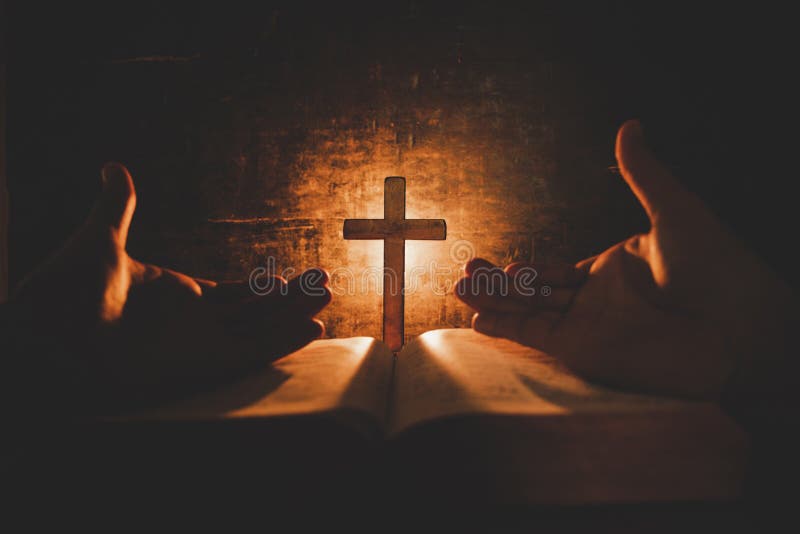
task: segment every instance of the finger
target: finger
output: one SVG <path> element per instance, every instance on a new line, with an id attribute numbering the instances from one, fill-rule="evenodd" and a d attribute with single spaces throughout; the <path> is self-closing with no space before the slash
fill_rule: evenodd
<path id="1" fill-rule="evenodd" d="M 456 296 L 471 307 L 479 311 L 490 311 L 500 313 L 530 313 L 543 310 L 563 311 L 569 308 L 577 290 L 573 288 L 562 288 L 546 286 L 535 287 L 519 284 L 520 277 L 516 277 L 508 287 L 507 291 L 489 290 L 474 283 L 474 278 L 464 277 L 456 285 Z"/>
<path id="2" fill-rule="evenodd" d="M 124 248 L 126 244 L 129 229 L 136 203 L 136 196 L 133 181 L 129 172 L 122 164 L 111 162 L 104 165 L 101 172 L 103 188 L 100 198 L 96 204 L 90 217 L 90 221 L 100 227 L 112 229 L 115 233 L 120 245 Z"/>
<path id="3" fill-rule="evenodd" d="M 197 284 L 205 291 L 205 289 L 209 288 L 213 288 L 217 286 L 219 284 L 215 281 L 196 277 L 193 277 Z"/>
<path id="4" fill-rule="evenodd" d="M 508 289 L 510 282 L 510 278 L 504 270 L 485 260 L 477 258 L 470 261 L 465 267 L 465 272 L 467 276 L 471 281 L 469 287 L 470 290 L 485 292 L 496 295 L 508 295 Z"/>
<path id="5" fill-rule="evenodd" d="M 331 302 L 332 298 L 332 294 L 328 286 L 329 278 L 328 273 L 323 269 L 316 268 L 308 270 L 291 280 L 288 285 L 288 289 L 289 299 L 288 308 L 293 311 L 311 316 L 315 315 Z"/>
<path id="6" fill-rule="evenodd" d="M 205 288 L 203 293 L 205 301 L 214 308 L 221 320 L 230 324 L 249 322 L 249 318 L 260 318 L 276 315 L 286 311 L 289 304 L 288 285 L 285 279 L 281 277 L 270 277 L 269 280 L 260 280 L 257 287 L 253 287 L 250 282 L 239 281 L 231 282 L 223 282 L 212 288 Z"/>
<path id="7" fill-rule="evenodd" d="M 277 316 L 302 317 L 310 318 L 317 314 L 331 302 L 332 294 L 328 286 L 329 277 L 323 269 L 311 269 L 296 277 L 287 284 L 282 278 L 276 277 L 275 286 L 270 292 L 263 295 L 256 295 L 238 302 L 228 302 L 228 307 L 222 311 L 229 322 L 248 322 L 248 316 L 255 316 L 260 318 Z M 237 288 L 231 287 L 229 291 L 245 291 L 241 286 Z"/>
<path id="8" fill-rule="evenodd" d="M 169 270 L 141 264 L 144 268 L 148 270 L 146 282 L 133 284 L 128 292 L 123 313 L 129 320 L 128 325 L 136 325 L 138 321 L 152 322 L 167 318 L 175 321 L 175 317 L 164 317 L 165 314 L 180 314 L 195 308 L 199 304 L 201 292 L 200 288 L 192 278 Z"/>
<path id="9" fill-rule="evenodd" d="M 182 300 L 194 301 L 202 295 L 202 291 L 195 279 L 179 272 L 149 264 L 142 263 L 132 260 L 130 264 L 132 277 L 135 283 L 133 287 L 135 292 L 145 294 L 160 294 L 165 297 L 176 297 Z"/>
<path id="10" fill-rule="evenodd" d="M 538 273 L 531 267 L 513 263 L 507 270 L 502 270 L 485 261 L 470 263 L 467 270 L 469 275 L 458 282 L 455 289 L 456 296 L 470 306 L 478 310 L 489 310 L 498 312 L 523 313 L 539 310 L 564 310 L 569 306 L 575 293 L 575 289 L 558 287 L 553 287 L 539 279 Z M 546 274 L 559 284 L 573 283 L 584 278 L 585 274 L 570 265 L 562 268 L 553 268 Z M 508 270 L 515 276 L 510 276 Z"/>
<path id="11" fill-rule="evenodd" d="M 324 287 L 311 294 L 306 294 L 302 293 L 292 295 L 290 289 L 290 300 L 287 304 L 287 313 L 297 313 L 308 317 L 312 317 L 321 312 L 332 300 L 332 293 L 329 288 Z"/>
<path id="12" fill-rule="evenodd" d="M 198 296 L 202 296 L 203 291 L 195 279 L 185 274 L 166 268 L 162 268 L 163 273 L 162 277 L 168 280 L 170 279 L 177 283 L 178 285 L 183 286 L 189 289 Z"/>
<path id="13" fill-rule="evenodd" d="M 505 338 L 545 351 L 553 328 L 562 315 L 550 312 L 535 314 L 517 314 L 482 312 L 474 315 L 472 325 L 475 330 L 486 335 Z"/>
<path id="14" fill-rule="evenodd" d="M 504 270 L 512 279 L 525 277 L 536 281 L 539 285 L 560 286 L 567 287 L 577 285 L 583 282 L 586 277 L 586 271 L 578 268 L 577 266 L 568 264 L 558 265 L 535 265 L 525 262 L 517 262 L 507 265 Z"/>
<path id="15" fill-rule="evenodd" d="M 209 298 L 210 301 L 231 304 L 240 304 L 246 301 L 253 300 L 257 300 L 264 297 L 275 297 L 288 294 L 286 280 L 282 277 L 278 276 L 262 277 L 257 281 L 225 281 L 216 283 L 214 287 L 204 287 L 204 296 Z"/>
<path id="16" fill-rule="evenodd" d="M 181 273 L 154 265 L 140 262 L 131 258 L 130 262 L 131 276 L 134 282 L 139 283 L 144 283 L 149 282 L 164 275 L 165 272 L 169 273 L 169 277 L 174 279 L 176 274 L 183 285 L 187 285 L 189 279 L 195 283 L 189 285 L 194 288 L 195 286 L 201 290 L 203 296 L 216 295 L 222 293 L 232 284 L 238 284 L 238 282 L 223 282 L 219 283 L 214 281 L 195 277 L 190 277 Z"/>
<path id="17" fill-rule="evenodd" d="M 483 270 L 489 270 L 497 267 L 494 264 L 482 258 L 474 258 L 468 262 L 465 266 L 465 272 L 468 276 L 472 276 L 476 271 Z"/>
<path id="18" fill-rule="evenodd" d="M 479 259 L 470 261 L 465 269 L 467 276 L 463 278 L 456 284 L 455 293 L 457 297 L 475 309 L 480 310 L 493 310 L 501 312 L 516 312 L 523 313 L 528 311 L 528 303 L 519 301 L 512 296 L 513 291 L 511 279 L 505 271 L 485 260 Z"/>
<path id="19" fill-rule="evenodd" d="M 263 296 L 274 294 L 301 296 L 299 295 L 323 296 L 329 282 L 329 275 L 324 269 L 314 268 L 305 271 L 287 284 L 286 280 L 279 276 L 266 276 L 257 280 L 256 285 L 252 281 L 244 282 L 225 282 L 218 284 L 221 293 L 232 295 L 238 293 L 243 297 L 256 295 Z"/>
<path id="20" fill-rule="evenodd" d="M 584 277 L 588 276 L 591 270 L 592 266 L 599 256 L 596 255 L 589 258 L 587 258 L 578 262 L 575 267 L 582 273 Z"/>
<path id="21" fill-rule="evenodd" d="M 300 275 L 291 280 L 289 284 L 289 290 L 290 294 L 295 293 L 312 294 L 317 293 L 321 293 L 320 289 L 326 287 L 329 281 L 329 275 L 324 269 L 318 268 L 313 268 L 305 271 Z"/>
<path id="22" fill-rule="evenodd" d="M 161 276 L 162 272 L 162 268 L 151 264 L 140 262 L 136 260 L 130 259 L 129 262 L 132 280 L 137 284 L 139 284 L 151 281 Z"/>
<path id="23" fill-rule="evenodd" d="M 526 304 L 529 311 L 548 310 L 564 311 L 569 307 L 578 289 L 578 284 L 585 280 L 586 273 L 572 265 L 554 266 L 546 266 L 537 271 L 530 264 L 516 263 L 505 267 L 510 278 L 509 295 L 513 298 Z"/>
<path id="24" fill-rule="evenodd" d="M 455 288 L 455 293 L 457 297 L 469 306 L 479 311 L 487 311 L 517 313 L 525 313 L 529 311 L 529 307 L 527 303 L 511 297 L 507 293 L 502 293 L 501 290 L 495 291 L 481 284 L 477 278 L 467 276 L 458 281 Z"/>
<path id="25" fill-rule="evenodd" d="M 621 174 L 646 211 L 652 223 L 666 211 L 681 207 L 685 201 L 687 193 L 671 174 L 657 158 L 645 141 L 640 123 L 635 120 L 625 122 L 618 132 L 615 152 Z"/>

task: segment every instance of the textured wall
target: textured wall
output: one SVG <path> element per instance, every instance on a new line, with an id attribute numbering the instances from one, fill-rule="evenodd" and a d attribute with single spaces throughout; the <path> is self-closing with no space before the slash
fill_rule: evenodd
<path id="1" fill-rule="evenodd" d="M 183 11 L 154 6 L 104 14 L 116 24 L 91 26 L 91 33 L 80 32 L 83 19 L 71 11 L 73 26 L 63 56 L 55 45 L 17 64 L 15 173 L 16 205 L 31 207 L 18 211 L 16 278 L 43 253 L 30 239 L 56 243 L 84 214 L 96 186 L 96 171 L 107 158 L 127 162 L 136 178 L 140 202 L 130 241 L 132 255 L 209 278 L 239 279 L 275 258 L 277 269 L 323 266 L 334 272 L 335 301 L 322 315 L 332 336 L 381 335 L 380 296 L 360 278 L 365 270 L 381 267 L 381 243 L 343 241 L 342 219 L 382 217 L 382 182 L 387 175 L 407 177 L 407 217 L 446 218 L 448 241 L 408 244 L 407 268 L 427 266 L 435 260 L 439 275 L 419 275 L 420 286 L 406 300 L 406 333 L 411 336 L 434 327 L 469 325 L 470 311 L 441 289 L 454 279 L 466 249 L 497 262 L 534 258 L 538 261 L 573 260 L 602 248 L 630 231 L 639 214 L 619 178 L 611 173 L 614 128 L 630 113 L 617 91 L 624 85 L 623 68 L 608 62 L 620 49 L 625 16 L 605 9 L 555 12 L 541 6 L 518 8 L 456 2 L 433 8 L 401 1 L 389 7 L 328 8 L 327 12 L 265 4 L 256 11 Z M 347 287 L 345 268 L 354 274 L 356 287 Z M 37 159 L 36 174 L 25 163 Z"/>
<path id="2" fill-rule="evenodd" d="M 170 257 L 215 277 L 238 278 L 275 258 L 278 270 L 319 265 L 332 271 L 336 300 L 322 315 L 331 336 L 381 335 L 380 298 L 368 274 L 381 265 L 382 243 L 343 242 L 341 229 L 344 218 L 382 217 L 383 179 L 395 174 L 407 177 L 407 217 L 446 218 L 449 238 L 444 243 L 408 243 L 406 269 L 427 268 L 406 301 L 406 334 L 413 335 L 438 326 L 468 326 L 471 313 L 445 289 L 456 277 L 466 249 L 501 263 L 519 259 L 558 259 L 569 245 L 568 223 L 550 189 L 559 172 L 557 132 L 574 139 L 568 120 L 579 115 L 583 102 L 574 70 L 524 48 L 514 56 L 514 42 L 494 42 L 500 35 L 469 28 L 459 30 L 453 21 L 423 29 L 403 29 L 392 17 L 373 26 L 343 22 L 345 29 L 330 26 L 305 55 L 289 51 L 309 23 L 301 18 L 285 20 L 276 16 L 267 28 L 271 33 L 258 42 L 243 77 L 233 80 L 232 90 L 213 103 L 217 120 L 209 124 L 202 120 L 186 130 L 198 175 L 193 176 L 207 210 L 207 220 L 193 229 L 202 242 Z M 606 172 L 610 153 L 598 154 L 577 165 L 589 181 Z M 118 68 L 121 77 L 149 67 L 129 64 Z M 202 56 L 177 69 L 204 70 Z M 440 272 L 431 277 L 431 261 Z"/>
<path id="3" fill-rule="evenodd" d="M 290 102 L 284 118 L 293 128 L 277 124 L 268 111 L 256 116 L 250 144 L 231 156 L 240 167 L 205 176 L 203 189 L 212 208 L 208 226 L 200 231 L 220 244 L 216 259 L 224 276 L 243 276 L 255 265 L 265 265 L 271 255 L 277 259 L 278 269 L 321 265 L 332 271 L 337 300 L 323 315 L 331 335 L 380 334 L 380 298 L 368 282 L 369 269 L 382 266 L 382 243 L 342 241 L 343 218 L 382 218 L 383 178 L 397 174 L 407 178 L 407 218 L 446 218 L 449 238 L 444 242 L 407 244 L 407 270 L 425 268 L 407 299 L 407 333 L 412 335 L 436 326 L 465 326 L 470 315 L 445 288 L 458 276 L 458 261 L 472 251 L 499 261 L 531 258 L 536 244 L 559 238 L 562 224 L 547 185 L 555 175 L 553 126 L 545 119 L 547 103 L 538 94 L 552 82 L 545 67 L 536 64 L 521 79 L 461 65 L 455 57 L 447 58 L 445 47 L 442 61 L 421 61 L 412 68 L 373 63 L 355 73 L 336 93 L 345 98 L 322 109 L 300 98 Z M 362 91 L 359 99 L 346 98 L 348 88 Z M 431 278 L 431 262 L 438 268 L 436 281 Z M 429 284 L 437 283 L 436 295 Z"/>

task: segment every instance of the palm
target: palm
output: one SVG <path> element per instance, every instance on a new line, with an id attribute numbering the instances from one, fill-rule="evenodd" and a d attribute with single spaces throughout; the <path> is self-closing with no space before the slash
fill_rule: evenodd
<path id="1" fill-rule="evenodd" d="M 717 396 L 737 363 L 755 351 L 754 343 L 763 342 L 766 333 L 774 332 L 786 305 L 783 295 L 791 294 L 779 279 L 729 233 L 696 197 L 685 191 L 644 145 L 637 125 L 628 122 L 620 131 L 617 143 L 617 157 L 624 177 L 646 210 L 652 225 L 650 232 L 633 237 L 574 267 L 546 271 L 540 282 L 555 286 L 551 297 L 523 298 L 520 294 L 500 295 L 495 288 L 480 284 L 475 274 L 479 268 L 495 268 L 484 260 L 474 260 L 467 267 L 467 276 L 459 282 L 458 296 L 477 311 L 474 328 L 488 334 L 509 338 L 548 352 L 585 377 L 626 388 L 695 397 Z M 513 279 L 521 269 L 518 263 L 505 268 L 507 275 Z"/>
<path id="2" fill-rule="evenodd" d="M 124 248 L 135 204 L 134 186 L 125 168 L 111 166 L 116 175 L 106 186 L 102 197 L 87 222 L 54 257 L 22 284 L 13 301 L 21 325 L 28 325 L 18 336 L 27 365 L 43 375 L 52 367 L 68 370 L 58 379 L 94 398 L 80 400 L 95 406 L 100 398 L 105 410 L 142 405 L 208 387 L 276 359 L 310 342 L 322 333 L 322 324 L 311 318 L 331 300 L 324 273 L 309 271 L 318 290 L 312 296 L 301 291 L 297 278 L 287 285 L 284 280 L 274 279 L 276 292 L 262 297 L 253 293 L 247 283 L 215 283 L 131 259 Z M 36 336 L 42 325 L 50 331 L 50 336 Z"/>
<path id="3" fill-rule="evenodd" d="M 638 389 L 695 395 L 702 394 L 709 387 L 720 387 L 724 373 L 717 372 L 725 362 L 704 360 L 704 355 L 719 354 L 720 333 L 707 324 L 696 324 L 691 304 L 678 298 L 674 289 L 660 286 L 653 280 L 652 271 L 666 270 L 664 265 L 651 265 L 641 250 L 643 241 L 656 242 L 651 234 L 632 238 L 604 252 L 593 261 L 584 284 L 578 288 L 570 306 L 543 342 L 549 352 L 560 355 L 565 362 L 576 370 L 602 382 L 629 387 L 633 384 Z M 675 277 L 669 282 L 679 284 L 684 272 L 691 272 L 691 266 L 675 265 L 669 269 Z M 680 391 L 674 391 L 671 384 L 681 383 Z"/>
<path id="4" fill-rule="evenodd" d="M 132 261 L 135 266 L 147 273 L 145 279 L 133 278 L 123 315 L 118 323 L 109 326 L 114 345 L 126 348 L 126 368 L 120 369 L 122 377 L 134 377 L 142 383 L 203 383 L 235 374 L 277 358 L 300 347 L 321 333 L 320 326 L 309 318 L 327 303 L 327 298 L 302 304 L 302 309 L 292 311 L 290 300 L 279 296 L 256 297 L 246 283 L 218 284 L 195 280 L 177 273 Z"/>

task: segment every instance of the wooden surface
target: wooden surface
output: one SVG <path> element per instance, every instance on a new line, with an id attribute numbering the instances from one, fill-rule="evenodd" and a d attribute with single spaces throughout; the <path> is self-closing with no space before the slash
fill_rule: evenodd
<path id="1" fill-rule="evenodd" d="M 386 177 L 384 185 L 384 219 L 349 219 L 344 221 L 343 234 L 345 239 L 363 240 L 384 239 L 383 294 L 383 339 L 392 351 L 398 351 L 403 347 L 404 334 L 405 240 L 444 240 L 446 236 L 446 222 L 442 219 L 405 219 L 405 177 Z"/>

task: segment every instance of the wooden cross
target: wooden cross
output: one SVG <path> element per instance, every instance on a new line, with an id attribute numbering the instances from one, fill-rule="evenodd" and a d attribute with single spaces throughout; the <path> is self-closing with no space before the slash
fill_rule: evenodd
<path id="1" fill-rule="evenodd" d="M 343 233 L 345 239 L 364 240 L 384 240 L 383 297 L 383 339 L 392 351 L 399 351 L 404 342 L 404 286 L 405 240 L 444 240 L 446 236 L 446 224 L 444 219 L 405 219 L 405 177 L 386 177 L 384 188 L 384 219 L 345 219 Z"/>

